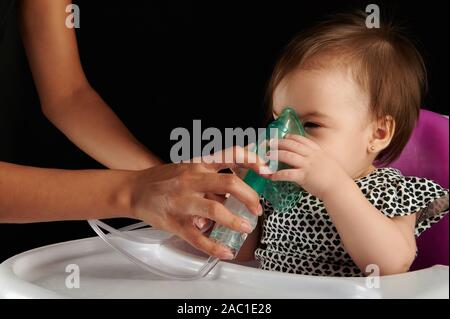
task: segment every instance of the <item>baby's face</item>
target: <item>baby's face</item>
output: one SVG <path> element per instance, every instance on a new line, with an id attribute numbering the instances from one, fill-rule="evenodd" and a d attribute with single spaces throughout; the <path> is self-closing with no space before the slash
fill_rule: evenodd
<path id="1" fill-rule="evenodd" d="M 367 150 L 372 132 L 372 128 L 369 113 L 369 98 L 354 81 L 350 73 L 342 69 L 334 68 L 335 69 L 312 70 L 298 70 L 293 72 L 285 78 L 275 90 L 273 100 L 275 118 L 285 106 L 289 106 L 295 109 L 305 129 L 306 136 L 317 143 L 326 153 L 337 161 L 352 178 L 357 178 L 366 172 L 373 159 Z"/>

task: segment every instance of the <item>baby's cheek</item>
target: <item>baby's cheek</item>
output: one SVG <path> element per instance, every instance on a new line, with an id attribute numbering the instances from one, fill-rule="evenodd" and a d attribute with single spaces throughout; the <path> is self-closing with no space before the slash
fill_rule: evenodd
<path id="1" fill-rule="evenodd" d="M 342 139 L 338 142 L 336 139 L 335 143 L 331 144 L 325 151 L 327 155 L 328 155 L 333 159 L 349 174 L 354 171 L 354 167 L 358 167 L 362 159 L 362 155 L 361 148 L 356 145 L 355 141 L 348 141 L 342 142 Z"/>

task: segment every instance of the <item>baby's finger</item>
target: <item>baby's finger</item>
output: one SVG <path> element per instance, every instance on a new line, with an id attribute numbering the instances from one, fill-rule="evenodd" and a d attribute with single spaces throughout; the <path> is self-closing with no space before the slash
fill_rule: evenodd
<path id="1" fill-rule="evenodd" d="M 283 150 L 292 152 L 303 156 L 307 156 L 311 151 L 308 145 L 303 144 L 291 139 L 285 139 L 281 140 L 274 140 L 271 144 L 271 150 Z"/>
<path id="2" fill-rule="evenodd" d="M 320 146 L 316 143 L 310 139 L 304 136 L 295 134 L 286 134 L 285 139 L 289 140 L 293 140 L 303 144 L 307 145 L 314 150 L 316 150 L 320 149 Z"/>
<path id="3" fill-rule="evenodd" d="M 278 171 L 269 178 L 273 181 L 286 181 L 295 182 L 299 184 L 303 180 L 303 176 L 304 174 L 302 170 L 298 169 L 285 169 Z"/>
<path id="4" fill-rule="evenodd" d="M 303 166 L 304 162 L 304 158 L 303 156 L 296 153 L 289 151 L 279 150 L 277 151 L 271 151 L 267 158 L 269 158 L 276 161 L 284 163 L 290 166 L 295 168 L 299 168 Z"/>

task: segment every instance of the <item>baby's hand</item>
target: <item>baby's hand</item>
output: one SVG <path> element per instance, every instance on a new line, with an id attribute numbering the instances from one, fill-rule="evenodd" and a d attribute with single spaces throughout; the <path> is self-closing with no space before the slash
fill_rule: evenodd
<path id="1" fill-rule="evenodd" d="M 305 189 L 306 191 L 322 200 L 330 193 L 338 188 L 343 178 L 349 178 L 348 175 L 337 162 L 325 153 L 317 143 L 303 136 L 288 134 L 285 139 L 272 141 L 270 146 L 271 148 L 268 158 L 272 160 L 277 160 L 286 164 L 292 167 L 291 169 L 283 169 L 271 175 L 271 179 L 275 181 L 288 181 L 295 182 Z"/>

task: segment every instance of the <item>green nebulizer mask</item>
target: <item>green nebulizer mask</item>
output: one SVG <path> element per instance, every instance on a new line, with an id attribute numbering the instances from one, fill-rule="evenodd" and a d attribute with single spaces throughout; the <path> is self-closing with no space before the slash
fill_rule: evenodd
<path id="1" fill-rule="evenodd" d="M 301 199 L 303 189 L 297 184 L 292 182 L 276 181 L 272 181 L 263 177 L 250 169 L 244 178 L 244 182 L 254 189 L 259 195 L 264 197 L 277 211 L 283 211 L 293 206 Z M 254 151 L 262 157 L 270 150 L 269 140 L 273 139 L 283 139 L 288 134 L 295 134 L 305 136 L 305 131 L 295 111 L 287 106 L 282 112 L 278 118 L 269 125 L 263 134 L 258 140 Z M 245 240 L 247 235 L 232 230 L 224 226 L 216 224 L 210 235 L 211 238 L 230 248 L 235 257 Z M 230 211 L 236 215 L 247 219 L 253 227 L 256 227 L 257 221 L 257 216 L 249 212 L 245 206 L 231 195 L 224 204 Z M 272 160 L 267 163 L 272 172 L 288 168 L 288 165 Z"/>

